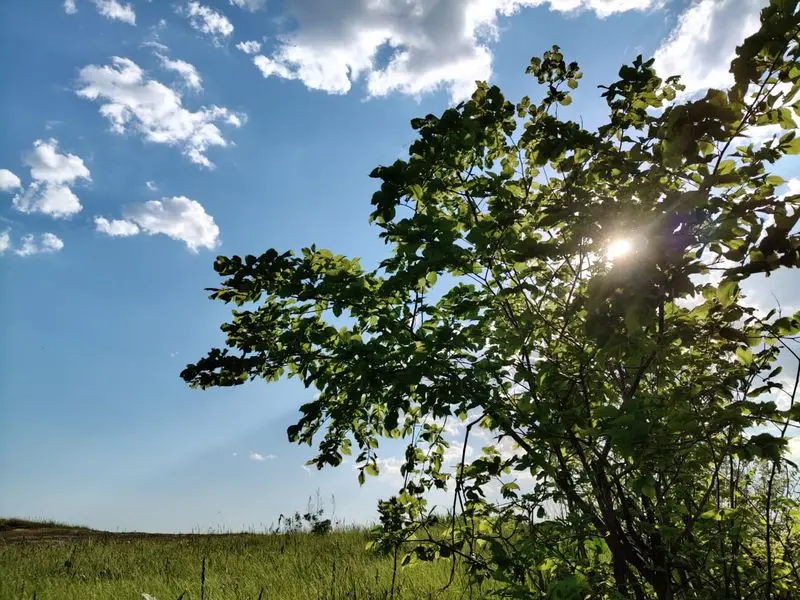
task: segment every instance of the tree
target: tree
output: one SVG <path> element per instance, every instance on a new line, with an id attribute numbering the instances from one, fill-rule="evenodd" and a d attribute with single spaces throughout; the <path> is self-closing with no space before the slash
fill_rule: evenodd
<path id="1" fill-rule="evenodd" d="M 409 439 L 399 496 L 379 504 L 385 539 L 408 550 L 405 561 L 445 557 L 461 560 L 477 579 L 489 579 L 496 594 L 520 598 L 789 598 L 800 586 L 800 506 L 786 449 L 789 432 L 798 425 L 797 369 L 787 384 L 781 368 L 795 366 L 800 317 L 748 305 L 741 283 L 800 265 L 800 195 L 778 194 L 782 180 L 767 169 L 786 154 L 800 154 L 795 118 L 800 112 L 800 28 L 797 1 L 773 0 L 761 14 L 761 29 L 742 43 L 730 67 L 735 81 L 729 91 L 711 90 L 699 100 L 675 100 L 683 89 L 677 77 L 659 79 L 650 60 L 635 59 L 603 93 L 610 120 L 595 131 L 558 117 L 559 106 L 568 105 L 582 73 L 554 47 L 526 69 L 542 86 L 543 99 L 508 102 L 497 87 L 479 83 L 469 102 L 410 122 L 419 135 L 405 159 L 371 172 L 381 182 L 371 218 L 392 252 L 376 269 L 367 271 L 355 260 L 312 246 L 297 254 L 270 249 L 260 256 L 218 257 L 214 266 L 223 281 L 210 298 L 238 305 L 223 327 L 227 348 L 214 350 L 180 374 L 193 387 L 234 386 L 259 377 L 271 382 L 287 375 L 319 389 L 319 398 L 302 406 L 299 422 L 288 429 L 289 440 L 317 446 L 316 466 L 338 465 L 355 445 L 360 480 L 377 473 L 379 441 L 388 437 Z M 455 474 L 445 468 L 443 419 L 465 419 L 465 447 L 477 427 L 490 431 L 496 441 L 470 462 L 463 453 Z M 454 499 L 448 526 L 436 525 L 425 499 L 430 489 L 448 489 Z M 776 125 L 784 131 L 761 145 L 747 139 L 761 125 Z M 630 246 L 628 254 L 611 256 L 622 238 Z"/>

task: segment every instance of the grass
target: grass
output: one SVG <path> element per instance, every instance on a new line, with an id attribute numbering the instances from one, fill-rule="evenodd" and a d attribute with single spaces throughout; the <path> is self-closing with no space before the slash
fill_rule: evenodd
<path id="1" fill-rule="evenodd" d="M 160 600 L 292 600 L 369 600 L 388 599 L 392 576 L 392 559 L 365 550 L 367 532 L 358 529 L 344 530 L 318 536 L 304 533 L 282 534 L 205 534 L 167 535 L 106 533 L 51 523 L 0 520 L 0 599 L 73 600 L 141 599 L 144 592 Z M 442 592 L 450 573 L 450 563 L 441 562 L 398 569 L 394 600 L 452 599 L 469 597 L 466 579 L 458 573 L 452 586 Z"/>

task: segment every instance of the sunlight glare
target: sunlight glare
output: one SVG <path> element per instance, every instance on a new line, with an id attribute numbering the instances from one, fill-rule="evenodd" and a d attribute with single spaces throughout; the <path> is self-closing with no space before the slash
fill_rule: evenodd
<path id="1" fill-rule="evenodd" d="M 609 245 L 607 251 L 607 256 L 610 261 L 630 254 L 633 248 L 631 239 L 621 238 L 612 241 Z"/>

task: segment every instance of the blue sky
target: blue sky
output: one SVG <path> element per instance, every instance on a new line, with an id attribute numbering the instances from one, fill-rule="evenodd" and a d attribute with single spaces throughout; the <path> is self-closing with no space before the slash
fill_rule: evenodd
<path id="1" fill-rule="evenodd" d="M 736 43 L 754 28 L 761 2 L 753 0 L 703 0 L 698 3 L 650 0 L 384 0 L 205 0 L 198 2 L 147 0 L 14 0 L 0 3 L 0 106 L 3 134 L 0 140 L 0 315 L 0 514 L 73 521 L 104 529 L 167 531 L 258 526 L 303 506 L 311 493 L 336 497 L 336 515 L 354 523 L 373 519 L 376 499 L 396 489 L 396 467 L 389 447 L 383 475 L 359 488 L 352 468 L 310 473 L 302 467 L 311 451 L 288 444 L 284 430 L 296 419 L 297 407 L 314 393 L 293 382 L 253 384 L 230 390 L 191 391 L 177 374 L 220 340 L 219 325 L 229 313 L 208 300 L 202 288 L 215 284 L 213 257 L 316 244 L 376 264 L 385 250 L 367 221 L 375 182 L 367 177 L 372 168 L 403 156 L 413 138 L 410 118 L 440 111 L 469 92 L 475 79 L 491 79 L 513 100 L 536 90 L 523 72 L 530 58 L 557 43 L 586 73 L 570 114 L 596 126 L 604 115 L 596 84 L 610 82 L 623 62 L 654 53 L 666 73 L 682 73 L 691 93 L 728 83 L 727 66 Z M 786 278 L 756 290 L 766 300 L 772 290 L 791 301 L 797 282 Z M 797 163 L 782 166 L 788 179 Z"/>

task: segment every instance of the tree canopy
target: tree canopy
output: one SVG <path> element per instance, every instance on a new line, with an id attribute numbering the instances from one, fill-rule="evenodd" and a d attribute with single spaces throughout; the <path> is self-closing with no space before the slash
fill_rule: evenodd
<path id="1" fill-rule="evenodd" d="M 287 432 L 290 440 L 316 447 L 316 466 L 336 465 L 353 452 L 360 480 L 377 473 L 381 440 L 405 438 L 404 484 L 395 498 L 379 503 L 384 541 L 407 551 L 405 561 L 442 558 L 461 561 L 477 579 L 491 580 L 492 594 L 518 598 L 790 598 L 800 590 L 800 506 L 786 446 L 800 419 L 797 395 L 799 315 L 749 304 L 743 288 L 778 270 L 800 267 L 800 194 L 779 193 L 784 180 L 770 171 L 783 156 L 800 153 L 796 121 L 800 112 L 800 19 L 796 0 L 773 0 L 761 13 L 761 29 L 737 47 L 731 88 L 686 99 L 678 77 L 661 78 L 642 56 L 619 70 L 619 80 L 601 88 L 610 115 L 595 131 L 559 116 L 582 76 L 556 46 L 530 62 L 527 72 L 541 85 L 541 99 L 507 100 L 498 87 L 479 82 L 470 100 L 410 122 L 417 135 L 407 158 L 372 171 L 381 188 L 372 196 L 372 221 L 390 250 L 377 269 L 365 270 L 358 261 L 312 245 L 298 254 L 271 249 L 260 255 L 217 257 L 214 267 L 223 281 L 210 298 L 235 305 L 230 322 L 221 325 L 227 342 L 181 372 L 182 379 L 201 389 L 291 376 L 320 391 Z M 464 450 L 454 473 L 445 465 L 445 418 L 464 421 Z M 453 494 L 449 523 L 432 519 L 425 494 L 434 488 Z M 479 427 L 495 440 L 469 461 L 466 446 Z M 749 137 L 767 124 L 781 131 L 762 144 Z"/>

